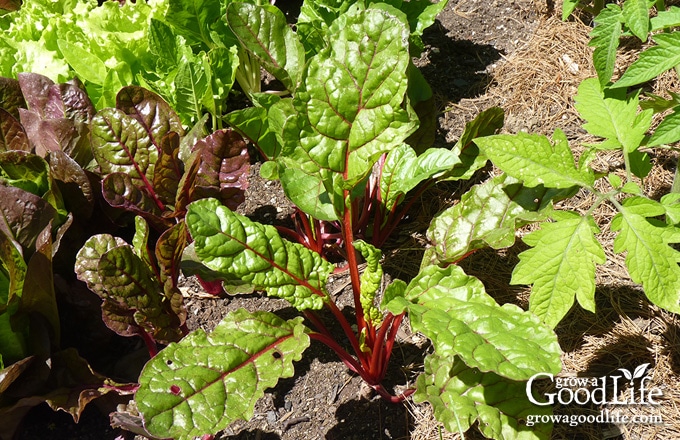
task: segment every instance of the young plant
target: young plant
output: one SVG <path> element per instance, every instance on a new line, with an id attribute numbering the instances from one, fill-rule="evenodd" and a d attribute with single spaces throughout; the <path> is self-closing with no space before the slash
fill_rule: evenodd
<path id="1" fill-rule="evenodd" d="M 79 278 L 104 301 L 102 306 L 103 318 L 108 327 L 123 336 L 141 335 L 153 356 L 157 353 L 156 342 L 178 341 L 187 332 L 182 296 L 178 289 L 179 265 L 183 250 L 188 243 L 184 221 L 187 203 L 208 196 L 218 197 L 221 203 L 234 209 L 243 201 L 249 162 L 245 144 L 239 135 L 230 130 L 219 130 L 205 138 L 196 140 L 194 133 L 201 130 L 200 125 L 190 135 L 183 137 L 183 129 L 177 114 L 155 93 L 136 86 L 122 88 L 116 97 L 117 107 L 104 109 L 94 116 L 91 123 L 91 145 L 102 179 L 101 186 L 104 199 L 114 208 L 134 213 L 136 230 L 132 245 L 109 234 L 95 235 L 88 240 L 78 254 L 75 268 Z"/>
<path id="2" fill-rule="evenodd" d="M 617 253 L 627 252 L 625 262 L 632 281 L 641 284 L 648 299 L 658 306 L 675 313 L 680 312 L 680 254 L 671 244 L 680 242 L 680 230 L 677 226 L 677 195 L 669 194 L 656 201 L 646 196 L 635 178 L 645 178 L 651 169 L 649 155 L 641 150 L 652 119 L 652 109 L 638 111 L 638 92 L 627 95 L 625 89 L 618 88 L 601 90 L 598 79 L 592 78 L 582 82 L 576 97 L 576 108 L 586 122 L 583 127 L 591 134 L 603 138 L 603 142 L 589 146 L 576 165 L 566 139 L 560 131 L 555 132 L 552 141 L 544 136 L 526 134 L 489 136 L 476 141 L 481 150 L 504 172 L 527 186 L 560 189 L 583 189 L 595 195 L 595 201 L 586 212 L 559 210 L 549 214 L 553 221 L 543 223 L 540 229 L 529 234 L 523 239 L 531 248 L 520 254 L 520 262 L 514 270 L 511 282 L 515 284 L 531 284 L 530 310 L 537 314 L 544 322 L 553 327 L 559 323 L 571 308 L 575 299 L 584 309 L 595 312 L 595 266 L 606 261 L 604 250 L 597 237 L 600 230 L 591 214 L 603 203 L 609 203 L 618 212 L 611 220 L 610 229 L 618 232 L 612 250 Z M 625 167 L 625 178 L 621 177 L 613 171 L 603 175 L 597 175 L 589 165 L 597 151 L 602 149 L 622 151 Z M 610 189 L 602 192 L 596 184 L 597 179 L 607 179 Z"/>
<path id="3" fill-rule="evenodd" d="M 209 335 L 200 329 L 164 349 L 144 367 L 135 399 L 148 431 L 154 436 L 186 439 L 220 430 L 236 420 L 252 418 L 255 402 L 282 377 L 293 376 L 293 366 L 313 340 L 327 344 L 347 366 L 386 400 L 398 403 L 414 393 L 419 400 L 429 400 L 447 429 L 462 432 L 477 422 L 487 437 L 548 438 L 550 425 L 533 430 L 521 424 L 524 415 L 550 412 L 549 408 L 536 409 L 527 398 L 523 381 L 539 372 L 557 373 L 560 369 L 560 351 L 555 334 L 530 313 L 508 304 L 500 306 L 485 292 L 482 283 L 451 264 L 432 265 L 426 262 L 418 275 L 408 283 L 396 278 L 381 292 L 381 250 L 354 235 L 360 202 L 373 175 L 382 183 L 387 207 L 420 182 L 418 175 L 467 178 L 487 161 L 470 144 L 481 123 L 472 124 L 455 150 L 428 150 L 419 156 L 403 143 L 419 125 L 409 105 L 409 26 L 400 11 L 383 4 L 355 5 L 339 16 L 327 28 L 333 41 L 307 60 L 292 98 L 278 99 L 267 111 L 285 106 L 287 117 L 271 133 L 282 146 L 269 170 L 279 175 L 289 197 L 310 217 L 336 222 L 353 294 L 354 315 L 351 323 L 326 290 L 327 279 L 337 268 L 320 253 L 283 238 L 274 226 L 260 224 L 232 211 L 213 198 L 190 203 L 185 222 L 194 242 L 184 252 L 190 271 L 222 280 L 230 292 L 258 291 L 287 300 L 302 316 L 285 320 L 270 312 L 237 310 L 228 314 Z M 496 246 L 510 246 L 517 226 L 544 217 L 556 192 L 522 187 L 520 183 L 500 181 L 478 194 L 480 214 L 468 239 L 455 246 L 464 247 L 461 256 L 484 241 Z M 425 373 L 418 378 L 416 387 L 395 395 L 382 384 L 400 324 L 408 312 L 412 328 L 431 339 L 435 352 L 426 358 Z M 322 319 L 321 310 L 326 310 L 334 320 L 333 326 Z M 481 117 L 496 121 L 497 110 Z M 506 235 L 489 238 L 497 228 Z"/>

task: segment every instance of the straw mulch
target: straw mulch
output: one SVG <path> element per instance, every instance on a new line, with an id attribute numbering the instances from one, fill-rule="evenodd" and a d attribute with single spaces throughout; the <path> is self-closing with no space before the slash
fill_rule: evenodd
<path id="1" fill-rule="evenodd" d="M 593 215 L 603 231 L 598 237 L 607 253 L 607 263 L 597 268 L 596 311 L 595 315 L 576 306 L 556 329 L 564 354 L 562 375 L 596 377 L 616 374 L 619 367 L 631 370 L 644 363 L 650 363 L 647 373 L 653 377 L 650 386 L 662 387 L 663 391 L 662 403 L 657 406 L 621 406 L 606 409 L 627 415 L 650 416 L 661 415 L 664 424 L 633 423 L 613 425 L 583 424 L 575 427 L 562 424 L 554 426 L 554 439 L 680 439 L 680 360 L 680 330 L 678 317 L 649 303 L 640 286 L 630 281 L 625 265 L 625 256 L 612 252 L 614 234 L 608 226 L 616 210 L 604 203 Z M 493 81 L 486 94 L 476 99 L 466 99 L 451 105 L 446 117 L 450 120 L 496 105 L 506 110 L 506 132 L 524 131 L 551 135 L 557 127 L 565 132 L 577 158 L 584 143 L 595 141 L 581 128 L 582 122 L 572 104 L 580 81 L 596 75 L 592 64 L 592 49 L 587 46 L 592 28 L 578 21 L 562 22 L 557 15 L 545 18 L 525 47 L 504 59 L 492 72 Z M 512 270 L 517 262 L 517 254 L 527 248 L 521 242 L 504 252 L 480 251 L 461 264 L 467 272 L 482 279 L 490 293 L 501 303 L 511 302 L 527 307 L 529 290 L 509 285 Z M 657 199 L 667 192 L 672 182 L 677 153 L 649 151 L 654 168 L 642 184 L 647 194 Z M 434 418 L 429 405 L 413 405 L 410 411 L 417 423 L 411 438 L 415 440 L 458 439 L 458 434 L 445 432 Z M 624 158 L 612 152 L 600 155 L 592 165 L 600 171 L 622 170 Z M 633 41 L 626 41 L 619 53 L 617 76 L 634 60 L 641 47 Z M 575 198 L 561 203 L 560 208 L 584 213 L 592 204 L 595 198 L 580 192 Z M 651 91 L 663 95 L 666 90 L 680 91 L 676 75 L 670 73 L 659 77 Z M 573 405 L 567 408 L 553 407 L 556 414 L 595 414 L 604 408 Z M 474 429 L 466 434 L 467 439 L 483 438 Z"/>

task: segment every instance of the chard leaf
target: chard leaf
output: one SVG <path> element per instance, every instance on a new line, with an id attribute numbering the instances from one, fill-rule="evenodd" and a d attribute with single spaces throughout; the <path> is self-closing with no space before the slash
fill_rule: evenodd
<path id="1" fill-rule="evenodd" d="M 561 370 L 560 349 L 555 334 L 534 315 L 511 304 L 500 306 L 484 290 L 482 283 L 476 278 L 466 275 L 460 267 L 451 265 L 445 268 L 427 266 L 409 283 L 404 297 L 397 297 L 388 304 L 388 310 L 395 314 L 408 311 L 413 331 L 420 331 L 433 342 L 437 355 L 443 357 L 459 356 L 469 367 L 478 369 L 483 372 L 493 372 L 513 380 L 526 380 L 536 373 L 545 372 L 557 373 Z"/>
<path id="2" fill-rule="evenodd" d="M 659 203 L 640 197 L 633 197 L 626 200 L 620 211 L 612 220 L 611 227 L 612 231 L 620 231 L 614 242 L 614 252 L 619 253 L 627 251 L 625 262 L 632 280 L 637 283 L 641 283 L 647 296 L 651 302 L 665 309 L 676 313 L 680 312 L 680 268 L 677 263 L 680 262 L 680 253 L 669 245 L 680 242 L 680 228 L 667 225 L 650 217 L 665 214 L 665 209 Z"/>
<path id="3" fill-rule="evenodd" d="M 474 143 L 474 139 L 485 136 L 492 135 L 503 126 L 504 120 L 504 111 L 498 107 L 493 107 L 479 113 L 474 120 L 467 123 L 461 137 L 451 150 L 460 157 L 461 163 L 455 165 L 453 169 L 449 175 L 452 180 L 459 179 L 463 180 L 470 179 L 475 172 L 486 164 L 487 158 L 479 150 L 478 146 Z"/>
<path id="4" fill-rule="evenodd" d="M 137 187 L 129 175 L 124 173 L 111 173 L 105 177 L 102 183 L 102 192 L 105 200 L 113 207 L 127 210 L 143 216 L 154 222 L 156 226 L 161 226 L 161 229 L 165 229 L 162 225 L 167 221 L 160 218 L 162 212 L 152 197 L 145 191 Z"/>
<path id="5" fill-rule="evenodd" d="M 595 27 L 590 35 L 591 39 L 589 46 L 595 47 L 593 54 L 593 61 L 601 87 L 606 86 L 610 81 L 614 71 L 616 62 L 616 53 L 619 45 L 619 41 L 622 31 L 622 22 L 624 19 L 621 9 L 618 5 L 609 3 L 595 18 Z"/>
<path id="6" fill-rule="evenodd" d="M 582 217 L 574 213 L 561 211 L 553 213 L 557 221 L 553 223 L 543 223 L 540 228 L 524 237 L 523 241 L 532 248 L 519 254 L 520 261 L 513 271 L 511 284 L 533 284 L 530 300 L 530 309 L 548 325 L 554 328 L 570 310 L 574 302 L 574 296 L 584 309 L 595 313 L 595 264 L 605 264 L 606 258 L 603 248 L 593 235 L 600 232 L 591 216 Z"/>
<path id="7" fill-rule="evenodd" d="M 160 141 L 169 132 L 174 132 L 181 136 L 184 132 L 180 119 L 172 109 L 160 96 L 155 93 L 138 86 L 128 86 L 121 89 L 116 96 L 116 107 L 127 115 L 137 120 L 144 127 L 150 138 L 158 148 Z"/>
<path id="8" fill-rule="evenodd" d="M 299 244 L 282 239 L 274 227 L 257 223 L 231 211 L 214 199 L 203 199 L 189 204 L 186 220 L 187 226 L 194 241 L 195 252 L 201 263 L 211 270 L 224 274 L 226 280 L 239 279 L 259 289 L 266 290 L 267 294 L 284 298 L 299 310 L 310 309 L 320 309 L 327 295 L 325 288 L 328 275 L 333 272 L 334 266 L 321 258 L 321 256 Z"/>
<path id="9" fill-rule="evenodd" d="M 188 243 L 188 237 L 186 224 L 182 221 L 167 229 L 159 238 L 155 247 L 155 258 L 159 267 L 160 282 L 163 284 L 170 280 L 176 283 L 180 274 L 180 267 L 183 251 Z"/>
<path id="10" fill-rule="evenodd" d="M 277 157 L 281 149 L 273 132 L 270 128 L 267 116 L 267 110 L 260 107 L 250 107 L 245 109 L 234 111 L 228 114 L 224 117 L 225 121 L 229 124 L 243 136 L 247 138 L 256 145 L 258 149 L 267 160 Z"/>
<path id="11" fill-rule="evenodd" d="M 355 249 L 360 252 L 367 264 L 360 278 L 360 300 L 363 310 L 365 319 L 370 322 L 377 325 L 382 321 L 382 314 L 374 302 L 382 281 L 383 271 L 380 261 L 382 257 L 382 252 L 378 249 L 362 240 L 355 240 L 354 245 Z"/>
<path id="12" fill-rule="evenodd" d="M 332 221 L 340 219 L 336 213 L 330 196 L 324 185 L 323 179 L 316 173 L 308 174 L 303 171 L 296 168 L 294 164 L 287 166 L 289 161 L 282 157 L 278 171 L 278 175 L 285 193 L 289 199 L 295 201 L 296 206 L 304 212 L 317 219 L 327 221 Z"/>
<path id="13" fill-rule="evenodd" d="M 274 386 L 281 379 L 293 376 L 293 361 L 299 360 L 310 341 L 301 317 L 285 321 L 272 313 L 263 311 L 251 313 L 241 309 L 227 315 L 208 336 L 202 329 L 195 331 L 178 343 L 172 343 L 146 364 L 139 379 L 140 385 L 135 398 L 146 428 L 153 435 L 164 438 L 171 437 L 180 440 L 188 440 L 204 434 L 217 432 L 238 419 L 249 420 L 253 415 L 255 402 L 264 395 L 265 390 Z"/>
<path id="14" fill-rule="evenodd" d="M 287 24 L 286 18 L 281 10 L 271 5 L 264 5 L 260 6 L 248 3 L 232 2 L 227 5 L 227 21 L 229 26 L 241 43 L 244 48 L 249 51 L 261 62 L 263 67 L 283 83 L 287 90 L 294 92 L 300 79 L 305 63 L 305 53 L 304 48 L 291 28 Z"/>
<path id="15" fill-rule="evenodd" d="M 173 205 L 176 198 L 179 186 L 184 170 L 184 166 L 179 158 L 180 142 L 179 135 L 175 132 L 169 132 L 159 140 L 159 157 L 155 167 L 152 182 L 154 192 L 163 203 L 165 205 Z"/>
<path id="16" fill-rule="evenodd" d="M 623 11 L 622 11 L 626 26 L 630 29 L 631 33 L 637 37 L 643 42 L 647 41 L 650 24 L 649 9 L 647 0 L 625 0 L 623 4 Z"/>
<path id="17" fill-rule="evenodd" d="M 510 380 L 491 372 L 482 372 L 478 369 L 469 367 L 457 357 L 451 358 L 432 354 L 425 359 L 425 372 L 418 377 L 416 385 L 417 389 L 413 401 L 420 402 L 429 401 L 433 408 L 435 417 L 450 432 L 466 432 L 476 421 L 484 437 L 496 439 L 547 440 L 551 436 L 552 424 L 540 424 L 529 427 L 523 421 L 530 415 L 552 415 L 552 407 L 538 407 L 529 400 L 526 393 L 526 383 Z"/>
<path id="18" fill-rule="evenodd" d="M 210 197 L 217 198 L 224 205 L 235 210 L 245 199 L 245 191 L 248 187 L 249 157 L 246 144 L 239 134 L 231 129 L 214 131 L 210 136 L 198 141 L 193 148 L 200 153 L 200 163 L 194 183 L 193 194 L 195 198 L 206 198 Z"/>
<path id="19" fill-rule="evenodd" d="M 4 151 L 15 150 L 30 151 L 31 149 L 26 133 L 21 123 L 11 114 L 4 109 L 0 107 L 0 152 Z"/>
<path id="20" fill-rule="evenodd" d="M 87 240 L 76 256 L 75 271 L 78 279 L 85 282 L 90 290 L 102 298 L 105 294 L 105 287 L 102 283 L 102 278 L 98 270 L 98 265 L 101 258 L 108 251 L 116 247 L 127 245 L 123 239 L 106 234 L 101 234 L 92 237 Z"/>
<path id="21" fill-rule="evenodd" d="M 139 334 L 141 330 L 149 333 L 156 340 L 162 342 L 178 341 L 181 337 L 180 323 L 176 316 L 166 312 L 158 282 L 146 264 L 135 253 L 132 247 L 127 244 L 111 248 L 102 254 L 97 264 L 105 305 L 102 306 L 104 320 L 109 328 L 124 336 Z"/>
<path id="22" fill-rule="evenodd" d="M 544 219 L 554 197 L 561 195 L 558 191 L 539 188 L 526 188 L 514 182 L 505 175 L 500 175 L 482 184 L 474 185 L 469 192 L 463 195 L 459 203 L 437 215 L 428 228 L 427 237 L 434 246 L 434 257 L 432 263 L 455 263 L 471 251 L 488 246 L 497 249 L 513 246 L 515 239 L 515 233 L 518 228 L 532 222 Z"/>
<path id="23" fill-rule="evenodd" d="M 613 88 L 622 88 L 643 83 L 658 76 L 662 73 L 680 64 L 680 32 L 655 34 L 652 39 L 658 44 L 643 51 L 638 58 L 626 71 L 617 82 L 612 85 Z"/>
<path id="24" fill-rule="evenodd" d="M 356 10 L 343 15 L 331 24 L 332 44 L 320 54 L 312 58 L 294 99 L 294 106 L 300 116 L 298 120 L 297 139 L 290 140 L 295 149 L 284 153 L 292 158 L 299 168 L 309 174 L 320 173 L 326 188 L 331 194 L 337 214 L 344 211 L 343 189 L 351 189 L 362 181 L 370 172 L 376 160 L 384 153 L 400 145 L 414 131 L 416 123 L 402 107 L 408 83 L 406 72 L 410 61 L 408 49 L 408 31 L 402 21 L 383 10 L 374 9 Z"/>
<path id="25" fill-rule="evenodd" d="M 638 114 L 637 110 L 639 105 L 638 93 L 634 93 L 627 97 L 625 89 L 609 89 L 603 92 L 595 78 L 583 80 L 579 87 L 575 106 L 581 116 L 587 121 L 583 126 L 589 133 L 607 139 L 597 147 L 609 149 L 622 148 L 625 153 L 630 153 L 638 148 L 651 124 L 653 112 L 650 108 Z"/>
<path id="26" fill-rule="evenodd" d="M 546 136 L 532 134 L 520 133 L 513 135 L 494 135 L 476 139 L 475 143 L 481 148 L 483 153 L 498 167 L 509 175 L 524 182 L 525 186 L 534 187 L 542 185 L 553 188 L 566 189 L 574 186 L 589 187 L 594 184 L 594 174 L 590 169 L 582 170 L 575 166 L 573 156 L 567 140 L 562 131 L 556 129 L 552 143 Z"/>
<path id="27" fill-rule="evenodd" d="M 390 211 L 403 200 L 403 197 L 420 183 L 452 169 L 456 164 L 460 163 L 458 156 L 452 151 L 439 148 L 431 148 L 417 156 L 415 151 L 408 145 L 402 144 L 389 152 L 385 160 L 379 182 L 381 197 L 386 212 Z"/>
<path id="28" fill-rule="evenodd" d="M 91 130 L 92 134 L 92 150 L 96 160 L 100 167 L 102 174 L 121 173 L 126 174 L 136 186 L 150 188 L 150 183 L 153 178 L 153 171 L 158 158 L 158 150 L 153 145 L 148 133 L 142 124 L 136 119 L 127 115 L 122 111 L 111 107 L 102 110 L 93 118 Z"/>

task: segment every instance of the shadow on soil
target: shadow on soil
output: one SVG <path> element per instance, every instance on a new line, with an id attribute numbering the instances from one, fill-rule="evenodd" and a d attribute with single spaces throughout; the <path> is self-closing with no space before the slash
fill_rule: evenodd
<path id="1" fill-rule="evenodd" d="M 461 99 L 479 97 L 491 82 L 491 77 L 487 72 L 487 68 L 501 58 L 501 52 L 492 46 L 485 44 L 478 44 L 468 40 L 455 40 L 447 35 L 448 31 L 438 19 L 434 25 L 424 31 L 422 39 L 427 48 L 419 64 L 424 63 L 420 68 L 423 75 L 428 81 L 434 92 L 442 97 L 444 101 L 458 103 Z"/>

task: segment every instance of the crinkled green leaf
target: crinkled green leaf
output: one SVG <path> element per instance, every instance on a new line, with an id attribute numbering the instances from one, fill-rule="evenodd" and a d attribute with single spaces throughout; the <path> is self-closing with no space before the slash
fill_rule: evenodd
<path id="1" fill-rule="evenodd" d="M 380 177 L 380 199 L 384 206 L 385 212 L 389 212 L 402 201 L 405 195 L 419 184 L 438 175 L 450 170 L 460 162 L 457 154 L 449 150 L 438 148 L 431 148 L 419 155 L 408 145 L 403 144 L 388 152 Z"/>
<path id="2" fill-rule="evenodd" d="M 281 81 L 288 91 L 294 91 L 300 78 L 305 62 L 305 53 L 304 48 L 291 28 L 287 24 L 286 18 L 281 10 L 274 6 L 266 4 L 261 6 L 248 3 L 230 2 L 227 7 L 227 21 L 231 29 L 245 48 L 251 52 L 274 77 Z"/>
<path id="3" fill-rule="evenodd" d="M 459 203 L 437 215 L 432 221 L 426 235 L 434 247 L 433 263 L 454 263 L 471 251 L 488 246 L 497 249 L 513 246 L 515 239 L 515 234 L 517 229 L 531 222 L 544 219 L 554 197 L 560 195 L 559 191 L 536 188 L 528 188 L 521 186 L 505 175 L 500 175 L 482 184 L 475 185 L 462 197 Z"/>
<path id="4" fill-rule="evenodd" d="M 418 377 L 416 385 L 417 389 L 413 399 L 417 402 L 429 401 L 433 408 L 435 418 L 442 423 L 449 432 L 464 432 L 477 421 L 480 431 L 488 438 L 510 440 L 549 440 L 553 424 L 542 423 L 529 427 L 524 422 L 528 416 L 552 415 L 552 407 L 535 406 L 528 398 L 526 392 L 526 383 L 510 380 L 491 372 L 482 372 L 478 369 L 469 367 L 457 357 L 451 358 L 432 354 L 425 359 L 425 372 Z"/>
<path id="5" fill-rule="evenodd" d="M 536 373 L 545 372 L 557 373 L 561 370 L 560 349 L 556 335 L 533 314 L 511 304 L 500 306 L 484 290 L 482 283 L 476 278 L 466 275 L 460 267 L 452 265 L 445 268 L 427 266 L 408 285 L 405 297 L 397 297 L 388 304 L 388 310 L 394 313 L 408 311 L 413 331 L 420 331 L 433 342 L 436 354 L 442 357 L 459 356 L 468 366 L 486 372 L 493 372 L 513 380 L 526 380 Z"/>
<path id="6" fill-rule="evenodd" d="M 612 231 L 620 231 L 614 242 L 614 252 L 619 253 L 627 251 L 625 262 L 632 280 L 637 283 L 641 283 L 647 296 L 651 302 L 663 308 L 676 313 L 680 312 L 680 268 L 678 264 L 680 260 L 680 252 L 669 245 L 680 242 L 680 228 L 668 225 L 650 217 L 665 214 L 665 209 L 659 203 L 640 197 L 633 197 L 626 200 L 620 211 L 612 220 L 611 227 Z"/>
<path id="7" fill-rule="evenodd" d="M 151 18 L 149 24 L 148 39 L 149 51 L 157 57 L 157 65 L 169 70 L 176 65 L 180 53 L 178 46 L 181 44 L 172 27 L 164 22 L 155 18 Z"/>
<path id="8" fill-rule="evenodd" d="M 286 321 L 269 312 L 250 312 L 240 309 L 227 315 L 209 335 L 199 329 L 177 343 L 170 344 L 146 365 L 140 377 L 140 387 L 136 394 L 137 407 L 144 418 L 146 430 L 159 437 L 170 437 L 180 440 L 188 440 L 204 434 L 215 433 L 238 419 L 248 420 L 253 416 L 255 402 L 281 378 L 291 377 L 294 373 L 293 362 L 299 360 L 310 341 L 301 317 Z"/>
<path id="9" fill-rule="evenodd" d="M 360 252 L 366 262 L 366 266 L 360 278 L 360 300 L 363 310 L 365 319 L 375 325 L 379 324 L 382 319 L 382 314 L 374 301 L 382 282 L 383 270 L 379 260 L 382 258 L 382 252 L 378 249 L 363 240 L 355 240 L 354 245 L 355 249 Z"/>
<path id="10" fill-rule="evenodd" d="M 625 19 L 625 23 L 632 33 L 643 42 L 647 41 L 650 24 L 649 9 L 647 0 L 625 0 L 623 4 L 623 10 L 622 12 Z"/>
<path id="11" fill-rule="evenodd" d="M 460 156 L 461 163 L 455 165 L 449 176 L 451 180 L 459 179 L 463 180 L 470 179 L 475 172 L 486 164 L 487 158 L 479 150 L 478 146 L 473 142 L 475 138 L 491 135 L 501 128 L 504 122 L 504 110 L 498 107 L 493 107 L 479 113 L 473 120 L 465 124 L 465 128 L 460 138 L 451 150 Z"/>
<path id="12" fill-rule="evenodd" d="M 481 148 L 483 153 L 499 168 L 511 176 L 523 182 L 526 186 L 533 187 L 543 185 L 547 187 L 564 189 L 576 186 L 589 187 L 593 185 L 595 178 L 591 169 L 581 170 L 575 166 L 573 156 L 567 140 L 562 131 L 556 129 L 552 142 L 546 136 L 533 134 L 521 133 L 513 135 L 494 135 L 476 139 L 475 143 Z"/>
<path id="13" fill-rule="evenodd" d="M 0 181 L 7 185 L 22 189 L 39 197 L 43 197 L 50 190 L 49 165 L 44 159 L 36 155 L 21 151 L 8 151 L 0 153 Z"/>
<path id="14" fill-rule="evenodd" d="M 533 284 L 530 299 L 530 309 L 548 325 L 554 328 L 570 310 L 574 302 L 574 296 L 584 309 L 595 312 L 595 264 L 605 264 L 606 257 L 601 245 L 594 236 L 599 230 L 591 216 L 582 217 L 574 213 L 560 211 L 553 214 L 557 221 L 552 223 L 544 222 L 539 229 L 525 236 L 522 241 L 532 247 L 519 255 L 520 261 L 513 271 L 511 284 Z"/>
<path id="15" fill-rule="evenodd" d="M 338 214 L 344 210 L 343 188 L 352 188 L 367 176 L 380 155 L 400 145 L 415 130 L 415 122 L 402 107 L 408 83 L 406 72 L 410 59 L 408 48 L 408 30 L 403 22 L 384 10 L 371 9 L 355 10 L 343 15 L 331 24 L 331 45 L 322 53 L 312 58 L 294 99 L 295 110 L 300 114 L 296 138 L 289 140 L 298 146 L 288 154 L 301 169 L 309 174 L 320 173 L 327 190 L 332 192 L 332 201 Z"/>
<path id="16" fill-rule="evenodd" d="M 610 81 L 614 71 L 616 62 L 616 53 L 619 45 L 619 41 L 622 31 L 622 22 L 624 19 L 621 9 L 617 4 L 609 3 L 595 18 L 595 27 L 590 35 L 591 39 L 589 46 L 595 47 L 593 54 L 593 60 L 599 81 L 600 86 L 603 87 Z"/>
<path id="17" fill-rule="evenodd" d="M 309 174 L 292 166 L 286 166 L 288 162 L 284 157 L 280 162 L 281 164 L 278 171 L 278 175 L 285 193 L 289 199 L 295 201 L 296 206 L 304 212 L 312 217 L 320 220 L 331 221 L 338 220 L 331 198 L 325 186 L 322 178 L 316 173 Z"/>
<path id="18" fill-rule="evenodd" d="M 259 224 L 231 211 L 214 199 L 203 199 L 190 204 L 186 217 L 187 226 L 194 241 L 195 252 L 205 266 L 214 271 L 224 273 L 228 279 L 237 278 L 260 289 L 266 290 L 268 294 L 286 299 L 298 309 L 320 309 L 327 295 L 325 288 L 327 278 L 335 266 L 322 259 L 319 255 L 299 244 L 282 239 L 273 226 Z"/>
<path id="19" fill-rule="evenodd" d="M 641 52 L 638 59 L 630 66 L 617 82 L 615 82 L 611 87 L 620 88 L 627 87 L 643 83 L 656 77 L 662 73 L 680 64 L 680 32 L 655 34 L 652 39 L 658 44 Z"/>
<path id="20" fill-rule="evenodd" d="M 149 186 L 149 182 L 153 179 L 153 171 L 158 158 L 158 151 L 152 144 L 148 133 L 143 125 L 136 119 L 127 115 L 122 111 L 111 107 L 102 110 L 93 118 L 91 126 L 92 140 L 92 150 L 101 170 L 102 174 L 121 173 L 127 174 L 136 186 Z"/>
<path id="21" fill-rule="evenodd" d="M 266 109 L 259 107 L 248 107 L 248 108 L 231 112 L 224 117 L 225 121 L 228 123 L 242 135 L 254 143 L 265 157 L 270 160 L 277 156 L 281 149 L 274 134 L 270 129 Z"/>
<path id="22" fill-rule="evenodd" d="M 606 139 L 597 147 L 605 149 L 622 148 L 628 154 L 638 148 L 651 124 L 653 112 L 650 108 L 638 113 L 639 100 L 636 92 L 627 97 L 625 89 L 608 89 L 603 92 L 595 78 L 583 80 L 579 87 L 575 106 L 581 116 L 587 121 L 583 126 L 589 133 Z"/>
<path id="23" fill-rule="evenodd" d="M 131 244 L 134 252 L 146 265 L 149 270 L 153 270 L 154 264 L 150 252 L 152 249 L 149 244 L 151 231 L 148 224 L 142 216 L 135 216 L 135 232 L 133 236 Z"/>

